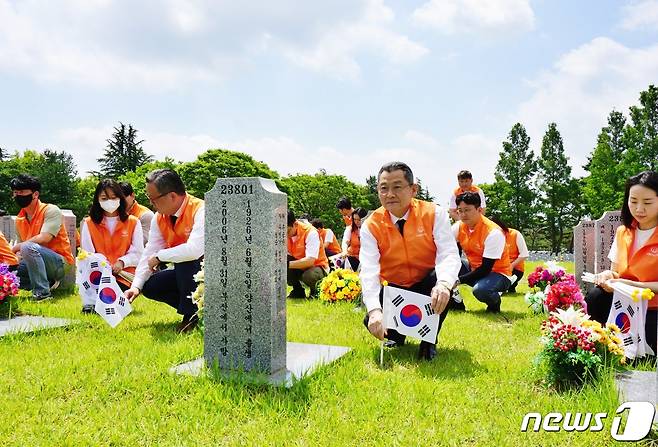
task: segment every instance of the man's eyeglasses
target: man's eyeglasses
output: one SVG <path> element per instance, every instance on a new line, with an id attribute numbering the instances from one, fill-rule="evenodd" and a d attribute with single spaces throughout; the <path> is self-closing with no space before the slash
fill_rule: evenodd
<path id="1" fill-rule="evenodd" d="M 149 201 L 149 202 L 154 203 L 159 199 L 163 197 L 168 194 L 170 193 L 168 192 L 161 194 L 156 197 L 150 197 L 147 193 L 146 195 Z"/>
<path id="2" fill-rule="evenodd" d="M 385 195 L 391 192 L 395 195 L 397 195 L 403 191 L 402 190 L 412 185 L 407 184 L 405 185 L 395 185 L 392 187 L 387 186 L 389 185 L 381 185 L 377 187 L 377 190 L 379 194 Z"/>

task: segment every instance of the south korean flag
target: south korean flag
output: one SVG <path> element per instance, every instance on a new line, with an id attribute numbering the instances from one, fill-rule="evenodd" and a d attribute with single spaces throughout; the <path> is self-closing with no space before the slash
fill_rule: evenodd
<path id="1" fill-rule="evenodd" d="M 383 307 L 384 319 L 387 329 L 394 329 L 401 334 L 419 339 L 433 344 L 437 339 L 439 320 L 439 315 L 435 314 L 431 306 L 431 298 L 425 295 L 385 285 L 384 290 Z"/>
<path id="2" fill-rule="evenodd" d="M 653 351 L 648 345 L 645 340 L 645 325 L 648 301 L 643 299 L 636 301 L 632 298 L 634 289 L 641 293 L 641 289 L 625 284 L 616 282 L 612 284 L 614 291 L 612 304 L 607 323 L 612 323 L 619 327 L 621 334 L 621 338 L 625 356 L 630 359 L 639 358 L 649 355 L 654 355 Z"/>
<path id="3" fill-rule="evenodd" d="M 105 265 L 108 265 L 108 262 L 104 255 L 96 253 L 89 253 L 82 259 L 77 259 L 77 270 L 76 281 L 83 306 L 88 305 L 95 305 L 98 294 L 99 286 L 101 282 L 102 272 Z"/>
<path id="4" fill-rule="evenodd" d="M 95 311 L 104 318 L 107 323 L 113 328 L 117 326 L 132 310 L 130 303 L 125 297 L 122 291 L 118 285 L 115 278 L 112 273 L 111 267 L 106 262 L 106 267 L 102 270 L 102 274 L 98 291 L 97 299 L 95 305 Z"/>

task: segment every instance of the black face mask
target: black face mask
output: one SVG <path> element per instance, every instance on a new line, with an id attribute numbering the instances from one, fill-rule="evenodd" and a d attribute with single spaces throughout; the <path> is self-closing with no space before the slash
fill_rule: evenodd
<path id="1" fill-rule="evenodd" d="M 17 205 L 21 208 L 25 208 L 31 204 L 33 200 L 33 198 L 32 194 L 28 194 L 30 195 L 18 195 L 14 197 L 14 199 Z"/>

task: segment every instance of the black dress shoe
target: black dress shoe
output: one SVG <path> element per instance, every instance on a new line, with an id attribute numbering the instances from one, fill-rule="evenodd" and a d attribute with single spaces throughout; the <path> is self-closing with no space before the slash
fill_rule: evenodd
<path id="1" fill-rule="evenodd" d="M 466 309 L 463 301 L 459 302 L 457 302 L 452 299 L 449 301 L 449 305 L 448 305 L 450 310 L 459 311 L 466 311 Z"/>
<path id="2" fill-rule="evenodd" d="M 296 299 L 298 298 L 305 299 L 306 297 L 306 295 L 304 289 L 296 289 L 294 287 L 288 296 L 288 298 Z"/>
<path id="3" fill-rule="evenodd" d="M 436 349 L 436 345 L 428 342 L 422 341 L 419 348 L 418 354 L 418 358 L 422 360 L 426 360 L 431 361 L 436 357 L 437 353 Z"/>
<path id="4" fill-rule="evenodd" d="M 500 313 L 501 311 L 500 307 L 500 303 L 496 304 L 491 304 L 487 306 L 486 312 L 489 313 Z"/>
<path id="5" fill-rule="evenodd" d="M 188 333 L 192 331 L 197 327 L 199 320 L 198 316 L 195 314 L 191 316 L 184 316 L 182 321 L 177 326 L 176 332 L 180 334 L 184 334 Z"/>

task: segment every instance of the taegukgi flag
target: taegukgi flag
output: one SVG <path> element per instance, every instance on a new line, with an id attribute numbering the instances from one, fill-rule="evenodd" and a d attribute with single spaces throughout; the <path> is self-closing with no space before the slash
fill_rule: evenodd
<path id="1" fill-rule="evenodd" d="M 104 318 L 109 325 L 114 328 L 132 311 L 131 305 L 118 285 L 116 280 L 112 273 L 112 269 L 107 262 L 102 272 L 97 298 L 95 305 L 95 311 Z"/>
<path id="2" fill-rule="evenodd" d="M 642 289 L 622 283 L 616 282 L 613 286 L 614 291 L 612 304 L 607 323 L 613 323 L 620 328 L 624 352 L 626 357 L 630 359 L 638 358 L 648 355 L 654 355 L 653 351 L 646 342 L 645 337 L 645 324 L 648 305 L 648 301 L 642 298 Z"/>
<path id="3" fill-rule="evenodd" d="M 96 253 L 86 253 L 84 257 L 80 256 L 77 260 L 77 270 L 76 281 L 83 306 L 86 305 L 95 305 L 98 294 L 98 290 L 101 280 L 103 268 L 108 262 L 104 255 Z"/>
<path id="4" fill-rule="evenodd" d="M 390 286 L 384 286 L 383 303 L 383 307 L 384 319 L 387 329 L 394 329 L 401 334 L 419 339 L 431 343 L 435 343 L 438 332 L 439 315 L 434 313 L 431 304 L 431 298 L 428 296 L 394 287 Z"/>

